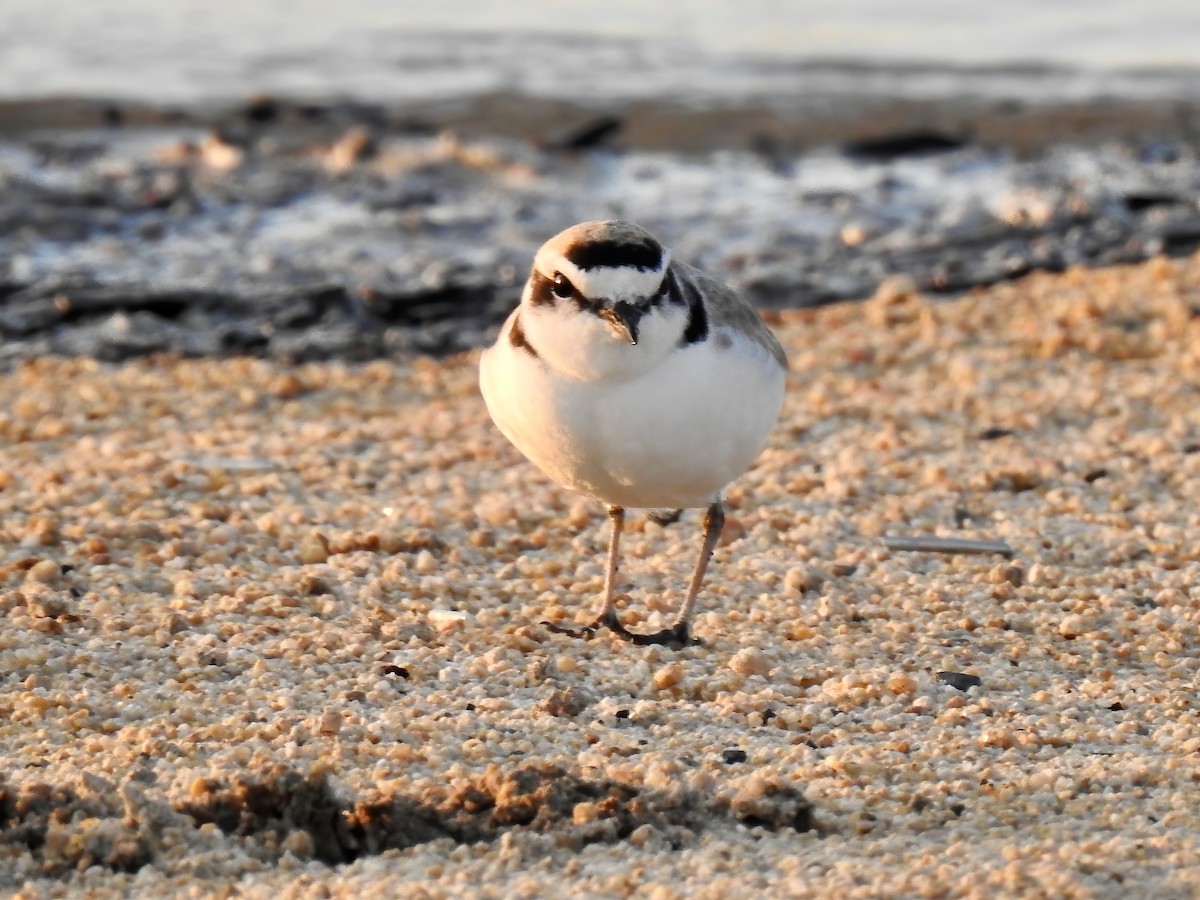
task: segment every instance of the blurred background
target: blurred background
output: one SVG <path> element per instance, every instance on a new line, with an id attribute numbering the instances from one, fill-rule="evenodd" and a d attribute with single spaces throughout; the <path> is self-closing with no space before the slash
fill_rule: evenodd
<path id="1" fill-rule="evenodd" d="M 675 91 L 729 95 L 783 85 L 783 77 L 755 70 L 754 62 L 798 63 L 819 60 L 874 64 L 902 62 L 959 67 L 1047 64 L 1095 69 L 1185 67 L 1197 63 L 1200 7 L 1187 0 L 1088 0 L 1015 0 L 1002 4 L 923 0 L 813 0 L 799 4 L 782 0 L 671 0 L 650 4 L 629 0 L 540 0 L 379 3 L 368 0 L 244 2 L 232 0 L 64 0 L 49 6 L 41 0 L 5 0 L 0 38 L 0 83 L 6 96 L 85 95 L 180 101 L 238 98 L 250 89 L 310 98 L 354 96 L 375 101 L 460 95 L 482 90 L 517 90 L 569 96 L 577 90 L 635 97 Z M 1111 88 L 1120 82 L 1093 74 L 1095 86 Z"/>
<path id="2" fill-rule="evenodd" d="M 1191 253 L 1199 246 L 1200 5 L 1182 0 L 982 3 L 866 0 L 808 3 L 602 0 L 380 4 L 211 0 L 6 0 L 0 10 L 0 364 L 50 351 L 116 359 L 165 349 L 190 354 L 254 353 L 294 359 L 453 352 L 482 343 L 515 300 L 534 249 L 549 235 L 580 219 L 622 215 L 651 227 L 680 255 L 729 279 L 762 306 L 799 306 L 863 298 L 893 277 L 945 296 L 1033 271 Z"/>

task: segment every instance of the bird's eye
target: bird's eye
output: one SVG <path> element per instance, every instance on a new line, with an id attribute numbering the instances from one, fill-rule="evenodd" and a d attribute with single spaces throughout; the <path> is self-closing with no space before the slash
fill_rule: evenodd
<path id="1" fill-rule="evenodd" d="M 552 292 L 555 296 L 561 299 L 569 299 L 577 295 L 575 288 L 567 278 L 560 273 L 555 273 L 552 280 L 553 281 Z"/>

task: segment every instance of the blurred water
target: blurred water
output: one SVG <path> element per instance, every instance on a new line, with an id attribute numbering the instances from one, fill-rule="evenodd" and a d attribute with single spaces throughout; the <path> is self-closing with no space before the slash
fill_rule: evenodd
<path id="1" fill-rule="evenodd" d="M 972 92 L 1160 95 L 1187 89 L 1167 74 L 1131 78 L 1117 70 L 1197 67 L 1200 5 L 1193 0 L 1058 0 L 1018 0 L 993 4 L 933 0 L 812 0 L 800 4 L 783 0 L 662 0 L 652 5 L 635 0 L 457 0 L 453 3 L 302 0 L 4 0 L 0 5 L 0 97 L 32 97 L 62 95 L 121 97 L 178 102 L 238 98 L 256 90 L 311 97 L 349 96 L 379 100 L 422 99 L 508 89 L 578 98 L 667 94 L 742 96 L 779 93 L 797 85 L 796 65 L 807 65 L 801 85 L 852 81 L 862 89 L 890 88 L 912 93 Z M 1033 63 L 1082 68 L 1085 72 L 1057 80 L 1013 66 Z M 871 74 L 870 65 L 892 62 L 931 64 L 898 76 L 886 68 Z M 868 63 L 867 71 L 843 66 L 812 66 L 815 59 Z M 1005 68 L 969 78 L 948 70 L 979 66 Z"/>
<path id="2" fill-rule="evenodd" d="M 616 215 L 645 224 L 685 259 L 716 271 L 742 270 L 733 280 L 816 285 L 819 297 L 863 295 L 888 273 L 886 260 L 930 251 L 933 263 L 953 258 L 977 267 L 976 255 L 1015 236 L 1024 244 L 1041 244 L 1060 265 L 1089 261 L 1088 253 L 1119 248 L 1131 235 L 1148 240 L 1181 224 L 1200 236 L 1200 167 L 1195 151 L 1183 148 L 1169 161 L 1147 162 L 1118 144 L 1097 149 L 1061 147 L 1038 159 L 1023 162 L 1004 150 L 971 146 L 949 154 L 876 162 L 859 161 L 832 149 L 812 151 L 782 167 L 752 153 L 727 151 L 700 158 L 653 152 L 596 153 L 565 160 L 518 142 L 483 143 L 496 162 L 482 169 L 462 166 L 437 137 L 385 139 L 377 161 L 345 174 L 324 172 L 319 160 L 263 156 L 227 173 L 199 168 L 188 177 L 186 200 L 166 208 L 153 199 L 180 179 L 174 166 L 156 160 L 156 152 L 180 135 L 176 130 L 122 130 L 88 145 L 86 132 L 63 135 L 62 146 L 92 146 L 95 152 L 85 162 L 0 139 L 0 198 L 8 188 L 10 229 L 0 229 L 0 280 L 29 283 L 60 276 L 78 276 L 108 283 L 169 285 L 235 292 L 248 283 L 337 280 L 347 283 L 418 283 L 426 269 L 452 263 L 488 282 L 502 269 L 523 270 L 531 247 L 575 220 Z M 1074 246 L 1068 236 L 1095 221 L 1119 231 L 1104 247 Z M 1134 214 L 1124 197 L 1151 196 L 1153 208 Z"/>

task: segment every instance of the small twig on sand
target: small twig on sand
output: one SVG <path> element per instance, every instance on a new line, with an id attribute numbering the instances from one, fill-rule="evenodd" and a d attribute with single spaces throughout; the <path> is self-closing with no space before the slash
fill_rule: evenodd
<path id="1" fill-rule="evenodd" d="M 205 457 L 197 457 L 181 460 L 185 464 L 195 468 L 213 469 L 229 471 L 248 472 L 258 472 L 274 470 L 275 465 L 271 460 L 258 458 L 240 458 L 209 456 Z"/>
<path id="2" fill-rule="evenodd" d="M 913 536 L 885 536 L 881 539 L 889 549 L 899 551 L 925 552 L 955 554 L 999 554 L 1009 558 L 1014 557 L 1014 550 L 1002 540 L 980 540 L 944 537 L 932 535 L 915 535 Z"/>

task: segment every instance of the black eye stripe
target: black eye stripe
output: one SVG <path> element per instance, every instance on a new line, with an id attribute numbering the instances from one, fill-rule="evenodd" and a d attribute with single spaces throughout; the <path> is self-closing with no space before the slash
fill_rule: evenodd
<path id="1" fill-rule="evenodd" d="M 562 273 L 553 273 L 571 287 L 570 293 L 565 295 L 561 292 L 561 286 L 556 283 L 553 276 L 549 277 L 533 269 L 530 276 L 530 304 L 534 306 L 553 306 L 564 301 L 569 302 L 582 311 L 597 313 L 610 303 L 604 298 L 591 298 L 584 296 Z M 632 303 L 641 310 L 648 311 L 659 306 L 665 302 L 681 305 L 687 305 L 688 301 L 681 295 L 676 281 L 672 273 L 669 271 L 654 294 Z"/>
<path id="2" fill-rule="evenodd" d="M 554 306 L 561 302 L 569 302 L 581 310 L 598 311 L 604 305 L 602 300 L 594 301 L 584 296 L 572 285 L 570 294 L 565 296 L 559 292 L 560 287 L 552 277 L 548 277 L 535 270 L 530 275 L 530 303 L 534 306 Z M 563 276 L 565 284 L 571 283 Z"/>
<path id="3" fill-rule="evenodd" d="M 557 299 L 553 293 L 554 282 L 550 279 L 535 270 L 531 273 L 530 280 L 531 289 L 530 294 L 530 303 L 534 306 L 552 306 L 557 303 Z"/>

